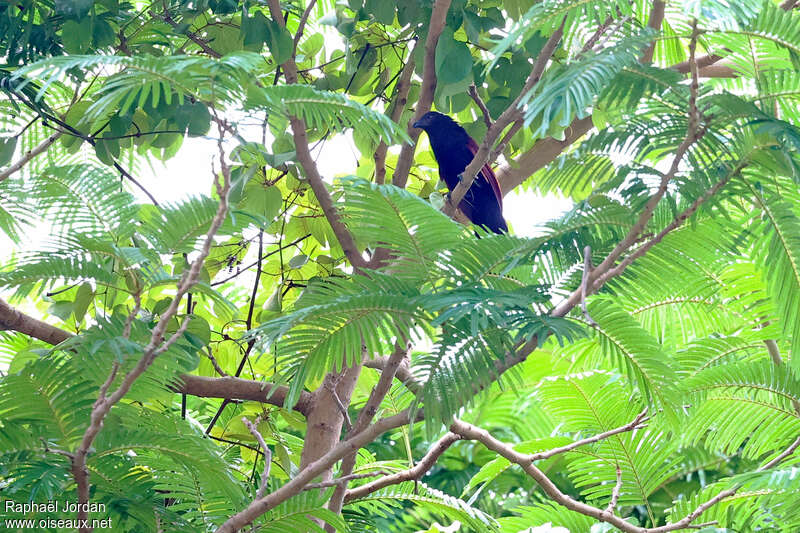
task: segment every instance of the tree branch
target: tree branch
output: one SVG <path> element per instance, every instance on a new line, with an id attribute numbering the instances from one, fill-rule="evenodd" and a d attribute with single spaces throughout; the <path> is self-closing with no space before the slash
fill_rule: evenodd
<path id="1" fill-rule="evenodd" d="M 389 475 L 374 481 L 347 491 L 344 501 L 349 502 L 366 496 L 385 487 L 412 480 L 419 480 L 433 467 L 443 453 L 453 444 L 462 438 L 460 436 L 449 431 L 445 436 L 435 443 L 422 459 L 412 467 L 406 470 Z"/>
<path id="2" fill-rule="evenodd" d="M 465 439 L 478 441 L 487 448 L 521 467 L 543 490 L 555 502 L 569 509 L 602 522 L 606 522 L 627 533 L 666 533 L 686 528 L 704 512 L 721 501 L 735 494 L 740 486 L 725 490 L 700 505 L 680 521 L 655 528 L 644 528 L 630 523 L 607 508 L 601 509 L 576 500 L 560 491 L 556 485 L 545 474 L 530 461 L 530 456 L 515 451 L 512 446 L 497 439 L 485 430 L 456 419 L 450 427 L 450 431 Z M 758 470 L 761 471 L 773 467 L 790 455 L 800 447 L 800 436 L 784 452 Z M 614 503 L 614 493 L 617 492 L 616 485 L 612 495 L 612 503 Z"/>
<path id="3" fill-rule="evenodd" d="M 474 83 L 469 86 L 468 92 L 470 96 L 480 110 L 482 114 L 484 122 L 488 128 L 492 128 L 492 122 L 491 115 L 488 109 L 480 96 L 477 91 L 477 88 Z"/>
<path id="4" fill-rule="evenodd" d="M 591 130 L 593 124 L 591 115 L 586 117 L 573 120 L 564 133 L 565 139 L 560 141 L 550 137 L 537 140 L 533 146 L 509 165 L 499 167 L 495 172 L 503 194 L 505 194 L 514 189 L 536 172 L 547 165 L 555 159 L 566 149 Z M 655 29 L 660 28 L 663 18 L 664 0 L 655 0 L 649 17 L 648 26 Z M 646 52 L 642 59 L 643 62 L 648 62 L 652 57 L 651 47 Z M 688 72 L 688 63 L 684 72 Z"/>
<path id="5" fill-rule="evenodd" d="M 627 234 L 589 275 L 586 283 L 593 283 L 592 289 L 597 291 L 596 282 L 602 278 L 601 285 L 614 276 L 618 275 L 627 265 L 618 270 L 613 269 L 617 259 L 633 246 L 651 219 L 657 206 L 667 191 L 669 183 L 678 172 L 680 163 L 691 146 L 701 138 L 706 130 L 700 124 L 700 115 L 696 105 L 699 86 L 696 63 L 692 69 L 693 74 L 690 89 L 688 129 L 686 136 L 676 150 L 669 169 L 662 177 L 657 191 L 650 197 L 638 219 Z M 557 316 L 563 316 L 580 301 L 584 291 L 580 288 L 571 294 L 569 298 L 554 309 L 552 315 Z M 695 22 L 689 47 L 690 51 L 691 62 L 694 63 L 698 32 Z M 695 203 L 695 209 L 702 203 L 699 198 Z"/>
<path id="6" fill-rule="evenodd" d="M 268 482 L 272 456 L 272 452 L 265 442 L 263 437 L 258 430 L 257 426 L 260 421 L 260 417 L 251 423 L 246 417 L 242 417 L 242 422 L 256 439 L 260 446 L 263 454 L 264 466 L 258 490 L 257 489 L 256 498 L 259 498 L 263 497 Z"/>
<path id="7" fill-rule="evenodd" d="M 601 441 L 618 434 L 635 430 L 644 427 L 644 423 L 649 419 L 646 415 L 648 409 L 644 409 L 630 422 L 624 425 L 596 435 L 594 436 L 579 440 L 564 446 L 545 451 L 532 454 L 528 456 L 528 460 L 533 461 L 543 460 L 559 454 L 564 453 L 585 445 Z"/>
<path id="8" fill-rule="evenodd" d="M 402 115 L 408 102 L 408 96 L 411 85 L 411 79 L 415 68 L 414 49 L 409 49 L 408 59 L 402 70 L 399 78 L 395 86 L 395 94 L 393 98 L 392 106 L 390 117 L 393 122 L 398 122 Z M 385 182 L 386 168 L 386 158 L 388 150 L 388 146 L 385 142 L 381 141 L 376 149 L 374 157 L 375 167 L 375 179 L 376 183 L 381 184 Z"/>
<path id="9" fill-rule="evenodd" d="M 180 382 L 173 386 L 173 391 L 199 397 L 220 398 L 231 400 L 242 400 L 255 401 L 283 407 L 288 388 L 284 386 L 279 386 L 266 382 L 261 382 L 232 377 L 217 378 L 185 374 L 180 376 Z M 73 337 L 71 333 L 21 312 L 0 298 L 0 329 L 16 331 L 55 346 Z M 303 391 L 294 409 L 306 416 L 312 400 L 310 393 Z"/>
<path id="10" fill-rule="evenodd" d="M 401 364 L 405 360 L 409 349 L 398 345 L 388 359 L 383 369 L 378 382 L 371 392 L 366 403 L 359 413 L 355 426 L 349 434 L 354 435 L 367 428 L 376 414 L 381 403 L 389 391 L 394 378 Z M 347 486 L 347 480 L 337 486 L 328 503 L 328 509 L 337 514 L 341 512 Z M 356 459 L 356 451 L 344 457 L 340 470 L 340 479 L 345 479 L 352 474 Z M 333 533 L 333 529 L 327 525 L 326 530 Z"/>
<path id="11" fill-rule="evenodd" d="M 299 41 L 302 37 L 304 30 L 306 24 L 311 12 L 317 1 L 318 0 L 310 0 L 300 19 L 298 24 L 298 28 L 296 33 L 293 39 L 293 48 L 292 57 L 296 57 L 296 51 Z"/>
<path id="12" fill-rule="evenodd" d="M 422 82 L 414 116 L 407 126 L 407 133 L 411 140 L 410 144 L 403 144 L 393 176 L 392 183 L 401 188 L 405 187 L 411 167 L 418 140 L 421 131 L 411 125 L 418 120 L 431 109 L 435 92 L 437 81 L 435 66 L 435 53 L 439 38 L 445 26 L 446 16 L 452 0 L 436 0 L 433 7 L 425 44 L 425 62 L 424 60 Z"/>
<path id="13" fill-rule="evenodd" d="M 515 100 L 509 105 L 488 130 L 475 155 L 470 163 L 465 169 L 461 180 L 456 187 L 450 194 L 444 210 L 448 215 L 453 216 L 459 204 L 471 186 L 481 168 L 488 162 L 491 149 L 500 135 L 507 127 L 520 118 L 522 113 L 519 107 L 521 101 L 541 78 L 546 66 L 556 49 L 563 35 L 563 30 L 566 19 L 564 19 L 559 27 L 549 38 L 543 47 L 522 90 Z"/>
<path id="14" fill-rule="evenodd" d="M 660 32 L 665 13 L 665 2 L 662 0 L 654 0 L 648 22 L 648 27 Z M 642 63 L 652 63 L 656 43 L 654 40 L 645 51 L 641 59 Z"/>
<path id="15" fill-rule="evenodd" d="M 388 474 L 382 470 L 372 472 L 359 474 L 351 474 L 333 479 L 328 481 L 317 483 L 311 483 L 307 485 L 304 490 L 308 490 L 325 488 L 333 486 L 340 487 L 347 484 L 349 481 L 384 475 Z"/>
<path id="16" fill-rule="evenodd" d="M 304 171 L 312 190 L 336 237 L 344 253 L 354 268 L 359 269 L 366 267 L 367 263 L 356 247 L 353 237 L 342 221 L 322 177 L 310 152 L 306 124 L 301 118 L 290 116 L 289 118 L 292 129 L 297 159 Z M 293 84 L 297 82 L 297 68 L 294 58 L 290 57 L 282 66 L 288 84 Z M 273 19 L 280 27 L 285 28 L 285 22 L 282 16 L 279 0 L 268 0 L 271 15 Z"/>
<path id="17" fill-rule="evenodd" d="M 406 360 L 404 360 L 397 369 L 394 377 L 396 378 L 408 388 L 413 394 L 417 394 L 421 391 L 422 385 L 416 378 L 410 368 Z M 383 370 L 388 363 L 388 357 L 376 357 L 365 361 L 364 366 L 378 370 Z"/>
<path id="18" fill-rule="evenodd" d="M 592 118 L 590 116 L 573 120 L 564 133 L 564 139 L 560 140 L 550 137 L 537 140 L 530 149 L 513 161 L 510 166 L 500 166 L 495 171 L 501 190 L 505 194 L 514 189 L 521 184 L 530 176 L 553 161 L 566 149 L 587 133 L 593 126 Z"/>
<path id="19" fill-rule="evenodd" d="M 280 407 L 284 407 L 285 401 L 288 391 L 287 387 L 266 382 L 262 382 L 234 377 L 225 377 L 217 378 L 185 374 L 180 377 L 180 382 L 173 385 L 174 391 L 198 397 L 219 398 L 230 400 L 241 400 L 261 402 Z M 297 404 L 292 408 L 306 416 L 311 406 L 312 398 L 311 394 L 305 391 L 301 393 Z"/>
<path id="20" fill-rule="evenodd" d="M 613 513 L 617 505 L 619 499 L 622 483 L 622 472 L 618 463 L 616 466 L 616 482 L 614 488 L 612 489 L 612 493 L 610 501 L 608 505 L 605 509 L 607 513 Z"/>
<path id="21" fill-rule="evenodd" d="M 55 132 L 36 146 L 22 155 L 19 159 L 4 170 L 0 172 L 0 183 L 24 167 L 28 163 L 36 157 L 46 151 L 63 134 L 60 132 Z"/>
<path id="22" fill-rule="evenodd" d="M 211 48 L 207 41 L 206 41 L 193 32 L 188 30 L 184 33 L 188 39 L 193 42 L 204 52 L 209 56 L 217 59 L 223 57 L 220 53 Z M 172 17 L 167 7 L 162 17 L 164 21 L 174 29 L 180 25 Z M 185 41 L 181 48 L 187 45 Z"/>
<path id="23" fill-rule="evenodd" d="M 136 366 L 125 375 L 117 389 L 109 396 L 102 390 L 93 406 L 90 418 L 90 424 L 85 431 L 80 443 L 74 453 L 72 464 L 72 473 L 77 485 L 78 504 L 89 504 L 89 473 L 86 467 L 86 460 L 94 440 L 102 428 L 103 421 L 113 406 L 121 400 L 130 389 L 135 381 L 148 369 L 158 355 L 164 352 L 185 332 L 191 317 L 187 317 L 176 331 L 164 342 L 164 336 L 171 321 L 177 314 L 181 299 L 198 281 L 203 264 L 214 243 L 214 237 L 227 216 L 228 208 L 228 195 L 230 188 L 230 169 L 226 163 L 222 142 L 224 137 L 220 131 L 219 148 L 222 180 L 216 179 L 215 184 L 219 198 L 219 206 L 210 226 L 199 254 L 190 267 L 182 276 L 172 301 L 160 318 L 152 332 L 150 340 Z M 88 519 L 87 505 L 82 505 L 77 516 L 79 521 Z M 90 527 L 80 527 L 81 533 L 91 531 Z M 116 373 L 113 369 L 110 378 Z"/>
<path id="24" fill-rule="evenodd" d="M 419 410 L 413 420 L 408 409 L 395 415 L 381 419 L 376 422 L 360 433 L 340 442 L 329 451 L 319 458 L 305 466 L 297 475 L 277 490 L 260 499 L 253 500 L 246 508 L 232 516 L 217 529 L 217 533 L 233 533 L 249 524 L 259 516 L 291 497 L 302 492 L 305 486 L 348 453 L 356 451 L 387 431 L 421 419 L 425 415 Z"/>
<path id="25" fill-rule="evenodd" d="M 57 345 L 72 337 L 72 334 L 57 327 L 23 313 L 11 306 L 4 300 L 0 298 L 0 330 L 11 330 L 19 332 L 52 345 Z"/>

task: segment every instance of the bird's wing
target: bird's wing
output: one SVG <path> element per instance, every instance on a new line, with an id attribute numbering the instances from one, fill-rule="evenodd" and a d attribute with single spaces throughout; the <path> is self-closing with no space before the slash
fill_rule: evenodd
<path id="1" fill-rule="evenodd" d="M 481 173 L 491 186 L 498 203 L 502 210 L 502 193 L 497 179 L 495 174 L 488 164 L 486 164 L 481 168 Z M 468 147 L 473 156 L 477 153 L 479 148 L 475 140 L 470 137 L 468 141 Z"/>

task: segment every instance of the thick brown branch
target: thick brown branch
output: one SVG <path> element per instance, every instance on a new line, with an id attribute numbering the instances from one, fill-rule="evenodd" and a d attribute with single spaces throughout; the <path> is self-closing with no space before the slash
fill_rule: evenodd
<path id="1" fill-rule="evenodd" d="M 508 166 L 500 166 L 495 172 L 503 194 L 507 193 L 521 184 L 530 176 L 553 161 L 566 149 L 587 133 L 593 126 L 592 117 L 587 117 L 573 120 L 564 133 L 564 139 L 560 140 L 550 137 L 537 140 L 530 149 L 520 156 Z"/>
<path id="2" fill-rule="evenodd" d="M 648 27 L 660 32 L 665 13 L 665 2 L 662 0 L 655 0 L 653 4 L 648 22 Z M 645 51 L 641 59 L 641 63 L 648 63 L 652 62 L 656 42 L 652 42 Z"/>
<path id="3" fill-rule="evenodd" d="M 350 434 L 356 434 L 366 429 L 372 421 L 376 414 L 381 403 L 390 390 L 394 378 L 400 366 L 407 357 L 408 348 L 397 346 L 395 350 L 389 357 L 383 369 L 378 382 L 372 391 L 366 403 L 359 413 L 355 426 Z M 328 509 L 335 513 L 341 512 L 347 486 L 347 482 L 345 481 L 337 486 L 328 504 Z M 353 471 L 356 460 L 356 453 L 354 452 L 344 457 L 340 470 L 340 479 L 346 479 Z M 332 528 L 326 525 L 326 530 L 333 532 Z"/>
<path id="4" fill-rule="evenodd" d="M 709 54 L 704 56 L 703 56 L 696 59 L 696 66 L 701 70 L 712 65 L 725 58 L 724 57 L 716 54 Z M 670 68 L 681 73 L 687 74 L 690 72 L 691 62 L 688 60 L 683 62 L 675 64 Z"/>
<path id="5" fill-rule="evenodd" d="M 407 126 L 407 132 L 410 138 L 411 142 L 402 146 L 396 167 L 393 176 L 392 183 L 399 187 L 404 188 L 406 184 L 411 167 L 418 140 L 421 131 L 411 125 L 418 120 L 431 109 L 437 82 L 435 66 L 435 53 L 439 38 L 445 26 L 446 16 L 452 0 L 436 0 L 432 12 L 425 44 L 425 57 L 422 82 L 414 116 Z"/>
<path id="6" fill-rule="evenodd" d="M 23 313 L 11 306 L 4 300 L 0 298 L 0 330 L 11 330 L 19 332 L 40 340 L 52 345 L 57 345 L 72 337 L 72 334 L 57 327 Z"/>
<path id="7" fill-rule="evenodd" d="M 174 385 L 174 391 L 198 397 L 217 398 L 232 400 L 243 400 L 260 402 L 283 407 L 288 390 L 285 386 L 233 377 L 226 377 L 216 378 L 192 375 L 182 375 L 179 383 Z M 293 409 L 305 415 L 309 412 L 312 398 L 309 392 L 302 392 L 297 403 Z"/>
<path id="8" fill-rule="evenodd" d="M 288 389 L 283 386 L 232 377 L 217 378 L 185 374 L 180 377 L 180 383 L 174 385 L 174 391 L 200 397 L 255 401 L 283 407 Z M 0 298 L 0 329 L 17 331 L 52 345 L 57 345 L 72 337 L 71 333 L 21 312 Z M 306 415 L 311 401 L 311 394 L 303 392 L 293 409 Z"/>
<path id="9" fill-rule="evenodd" d="M 404 360 L 397 369 L 394 377 L 396 378 L 408 388 L 412 393 L 417 394 L 421 391 L 422 385 L 416 378 L 410 368 L 406 359 Z M 365 361 L 364 366 L 381 371 L 388 363 L 388 357 L 377 357 L 372 359 Z"/>

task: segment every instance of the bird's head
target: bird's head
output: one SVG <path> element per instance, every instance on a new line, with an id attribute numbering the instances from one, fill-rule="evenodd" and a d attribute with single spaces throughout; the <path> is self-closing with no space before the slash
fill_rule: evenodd
<path id="1" fill-rule="evenodd" d="M 445 129 L 455 122 L 449 117 L 441 113 L 433 111 L 430 111 L 424 115 L 417 121 L 413 123 L 413 127 L 422 129 L 429 133 L 433 129 Z"/>

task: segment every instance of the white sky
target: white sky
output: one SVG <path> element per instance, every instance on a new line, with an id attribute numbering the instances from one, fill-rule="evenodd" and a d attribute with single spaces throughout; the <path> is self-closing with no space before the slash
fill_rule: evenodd
<path id="1" fill-rule="evenodd" d="M 215 140 L 200 138 L 187 138 L 178 154 L 165 163 L 154 161 L 152 167 L 144 165 L 135 177 L 160 203 L 173 202 L 200 194 L 210 194 L 212 160 L 218 154 Z M 504 216 L 510 224 L 514 234 L 521 236 L 534 236 L 539 225 L 559 215 L 571 206 L 571 201 L 552 195 L 541 196 L 533 192 L 518 189 L 504 197 Z M 335 177 L 355 173 L 356 153 L 349 135 L 339 135 L 325 142 L 317 159 L 318 165 L 324 177 L 330 181 Z M 47 237 L 47 229 L 43 227 L 26 233 L 26 242 L 19 248 L 34 251 Z M 10 258 L 13 244 L 0 232 L 0 262 L 5 262 Z M 137 188 L 132 186 L 131 191 L 144 204 L 150 200 Z"/>
<path id="2" fill-rule="evenodd" d="M 155 161 L 153 169 L 145 167 L 137 178 L 159 201 L 174 201 L 198 194 L 208 194 L 211 188 L 211 162 L 217 153 L 216 143 L 211 140 L 199 138 L 187 138 L 177 156 L 163 164 Z M 552 195 L 542 196 L 530 191 L 523 191 L 518 188 L 504 198 L 504 216 L 513 228 L 513 233 L 520 236 L 531 236 L 535 234 L 538 225 L 557 216 L 571 207 L 571 201 Z M 353 174 L 355 170 L 357 153 L 351 143 L 350 135 L 338 135 L 325 142 L 317 159 L 318 165 L 323 176 L 329 181 L 334 177 Z M 148 201 L 145 195 L 137 189 L 132 192 L 143 202 Z"/>

